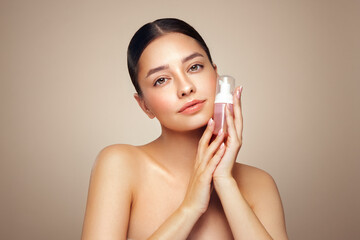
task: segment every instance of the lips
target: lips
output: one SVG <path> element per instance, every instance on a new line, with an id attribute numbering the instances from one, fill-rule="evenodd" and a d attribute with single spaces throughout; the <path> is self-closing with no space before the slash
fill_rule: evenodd
<path id="1" fill-rule="evenodd" d="M 183 107 L 177 112 L 182 113 L 192 113 L 197 111 L 201 109 L 203 104 L 206 101 L 204 100 L 193 100 L 189 102 L 188 101 L 185 105 L 184 103 Z"/>

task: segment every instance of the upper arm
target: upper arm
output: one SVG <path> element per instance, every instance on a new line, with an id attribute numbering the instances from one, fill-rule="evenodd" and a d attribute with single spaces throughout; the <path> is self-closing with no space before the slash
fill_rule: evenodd
<path id="1" fill-rule="evenodd" d="M 257 190 L 254 195 L 253 200 L 253 210 L 259 219 L 273 239 L 287 239 L 285 220 L 283 208 L 279 192 L 275 182 L 271 175 L 270 175 L 264 171 L 260 170 L 257 174 L 257 179 L 256 188 Z"/>
<path id="2" fill-rule="evenodd" d="M 132 196 L 132 176 L 131 155 L 126 146 L 120 145 L 112 145 L 103 149 L 98 155 L 92 170 L 89 189 L 85 217 L 83 227 L 82 239 L 126 239 Z"/>

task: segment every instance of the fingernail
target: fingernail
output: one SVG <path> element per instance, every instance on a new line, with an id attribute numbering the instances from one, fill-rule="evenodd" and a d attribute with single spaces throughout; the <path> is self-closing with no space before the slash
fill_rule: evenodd
<path id="1" fill-rule="evenodd" d="M 218 133 L 219 136 L 223 134 L 223 129 L 221 128 Z"/>
<path id="2" fill-rule="evenodd" d="M 220 145 L 220 149 L 223 149 L 225 145 L 224 142 Z"/>
<path id="3" fill-rule="evenodd" d="M 237 98 L 240 99 L 240 91 L 241 90 L 237 89 Z"/>
<path id="4" fill-rule="evenodd" d="M 212 118 L 210 118 L 208 122 L 208 124 L 210 127 L 213 123 L 214 122 Z"/>
<path id="5" fill-rule="evenodd" d="M 242 93 L 243 87 L 244 86 L 240 86 L 240 93 Z"/>

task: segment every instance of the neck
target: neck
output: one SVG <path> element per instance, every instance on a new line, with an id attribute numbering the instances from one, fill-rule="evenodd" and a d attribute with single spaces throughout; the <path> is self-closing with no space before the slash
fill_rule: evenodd
<path id="1" fill-rule="evenodd" d="M 185 174 L 190 173 L 189 169 L 193 168 L 197 152 L 198 144 L 201 137 L 204 131 L 205 127 L 200 128 L 195 130 L 183 132 L 179 132 L 173 131 L 162 126 L 162 134 L 154 143 L 156 146 L 157 152 L 161 158 L 157 159 L 169 170 L 174 173 Z"/>
<path id="2" fill-rule="evenodd" d="M 205 128 L 200 128 L 195 130 L 182 132 L 178 132 L 170 130 L 164 127 L 162 127 L 162 133 L 160 137 L 159 136 L 158 141 L 167 146 L 166 149 L 170 150 L 178 149 L 182 152 L 184 153 L 183 150 L 187 150 L 195 155 L 198 145 L 198 143 L 203 133 Z M 173 148 L 175 149 L 170 149 Z"/>

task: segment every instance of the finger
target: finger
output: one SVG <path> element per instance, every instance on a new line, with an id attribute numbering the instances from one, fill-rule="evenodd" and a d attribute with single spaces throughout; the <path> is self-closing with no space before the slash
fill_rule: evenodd
<path id="1" fill-rule="evenodd" d="M 241 100 L 242 86 L 239 88 L 237 88 L 236 92 L 233 97 L 234 107 L 233 111 L 234 111 L 235 124 L 235 128 L 239 139 L 242 134 L 243 124 L 242 110 L 241 105 Z"/>
<path id="2" fill-rule="evenodd" d="M 238 136 L 235 127 L 234 122 L 234 118 L 229 108 L 230 108 L 230 104 L 227 104 L 226 107 L 225 111 L 226 117 L 226 121 L 228 128 L 227 127 L 229 137 L 232 138 L 238 138 Z"/>
<path id="3" fill-rule="evenodd" d="M 199 141 L 199 146 L 205 146 L 203 145 L 207 146 L 208 145 L 211 138 L 213 134 L 214 126 L 215 125 L 213 120 L 211 117 L 208 122 L 207 126 L 200 140 Z"/>
<path id="4" fill-rule="evenodd" d="M 208 175 L 212 175 L 215 170 L 217 166 L 220 162 L 225 152 L 226 148 L 224 143 L 222 143 L 219 149 L 213 157 L 209 162 L 206 169 L 205 168 L 205 173 L 208 177 Z"/>
<path id="5" fill-rule="evenodd" d="M 195 161 L 195 166 L 196 168 L 199 164 L 199 162 L 202 158 L 204 152 L 209 144 L 211 138 L 213 134 L 214 126 L 215 125 L 213 120 L 211 117 L 208 122 L 207 126 L 200 140 L 199 141 L 198 150 L 199 158 L 198 156 L 196 163 Z"/>
<path id="6" fill-rule="evenodd" d="M 217 136 L 214 140 L 208 147 L 205 152 L 202 160 L 201 161 L 199 168 L 202 169 L 204 169 L 208 164 L 210 160 L 214 155 L 219 148 L 221 144 L 224 140 L 224 134 L 222 130 L 221 129 L 219 133 Z"/>
<path id="7" fill-rule="evenodd" d="M 216 150 L 219 148 L 225 137 L 225 135 L 223 129 L 220 129 L 219 133 L 218 134 L 214 140 L 209 146 L 206 152 L 206 153 L 211 155 L 210 158 L 215 154 Z"/>
<path id="8" fill-rule="evenodd" d="M 240 148 L 242 144 L 242 135 L 238 136 L 236 132 L 234 124 L 234 120 L 231 113 L 229 109 L 227 107 L 226 112 L 226 120 L 228 127 L 228 131 L 227 146 L 228 146 L 233 150 L 225 152 L 225 156 L 228 152 L 230 155 L 230 156 L 235 153 L 237 154 L 237 152 Z M 231 148 L 230 146 L 231 144 Z"/>

